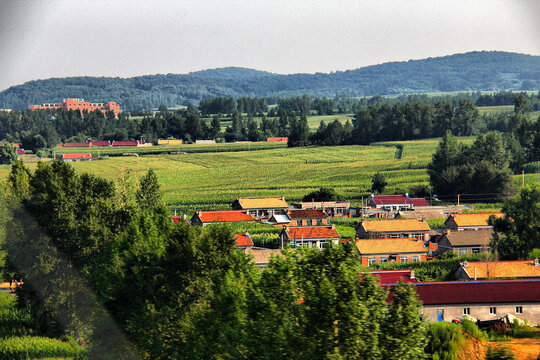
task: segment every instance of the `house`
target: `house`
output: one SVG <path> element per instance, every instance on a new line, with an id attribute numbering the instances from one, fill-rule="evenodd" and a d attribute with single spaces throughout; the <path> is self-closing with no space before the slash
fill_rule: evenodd
<path id="1" fill-rule="evenodd" d="M 469 230 L 488 229 L 492 227 L 488 225 L 488 220 L 492 215 L 497 218 L 504 216 L 499 212 L 486 212 L 482 213 L 470 213 L 452 214 L 446 219 L 445 224 L 446 229 L 461 231 L 462 230 Z"/>
<path id="2" fill-rule="evenodd" d="M 186 224 L 189 225 L 190 225 L 190 223 L 187 219 L 186 215 L 184 214 L 185 215 L 181 216 L 176 215 L 172 216 L 172 219 L 173 223 L 178 223 L 182 221 Z"/>
<path id="3" fill-rule="evenodd" d="M 16 151 L 17 155 L 21 156 L 25 155 L 25 153 L 24 149 L 18 148 L 16 148 Z"/>
<path id="4" fill-rule="evenodd" d="M 268 249 L 250 248 L 246 248 L 245 253 L 253 256 L 253 259 L 252 259 L 259 268 L 265 268 L 268 264 L 270 260 L 273 256 L 281 256 L 281 249 Z"/>
<path id="5" fill-rule="evenodd" d="M 540 279 L 540 264 L 537 258 L 536 260 L 497 261 L 488 261 L 462 262 L 455 273 L 455 278 L 458 280 L 472 280 L 495 279 L 527 279 L 536 278 Z"/>
<path id="6" fill-rule="evenodd" d="M 444 218 L 448 215 L 441 209 L 420 209 L 422 210 L 416 209 L 412 211 L 400 211 L 395 215 L 402 218 L 409 219 L 424 219 L 424 220 Z"/>
<path id="7" fill-rule="evenodd" d="M 241 248 L 250 248 L 254 245 L 252 240 L 248 232 L 244 232 L 246 233 L 236 234 L 234 235 L 236 240 L 235 246 Z"/>
<path id="8" fill-rule="evenodd" d="M 427 241 L 429 238 L 429 233 L 430 229 L 428 224 L 422 220 L 396 219 L 389 220 L 386 219 L 382 220 L 362 220 L 356 224 L 356 237 L 360 239 L 373 238 L 416 238 L 423 241 Z"/>
<path id="9" fill-rule="evenodd" d="M 130 141 L 116 141 L 116 140 L 112 142 L 112 146 L 137 146 L 139 145 L 139 141 L 134 140 Z"/>
<path id="10" fill-rule="evenodd" d="M 267 140 L 267 142 L 288 142 L 288 137 L 269 137 Z"/>
<path id="11" fill-rule="evenodd" d="M 158 145 L 179 145 L 183 144 L 183 140 L 181 139 L 158 139 Z"/>
<path id="12" fill-rule="evenodd" d="M 415 276 L 414 271 L 415 270 L 408 269 L 404 270 L 374 270 L 367 272 L 377 278 L 380 285 L 396 284 L 401 281 L 408 283 L 417 283 L 418 281 Z"/>
<path id="13" fill-rule="evenodd" d="M 462 318 L 466 315 L 484 321 L 497 320 L 507 315 L 512 315 L 537 325 L 540 315 L 540 280 L 500 280 L 498 281 L 472 281 L 420 283 L 410 285 L 415 287 L 420 300 L 423 304 L 423 315 L 429 321 L 449 321 Z"/>
<path id="14" fill-rule="evenodd" d="M 304 246 L 320 248 L 324 248 L 326 243 L 332 243 L 337 244 L 339 240 L 339 234 L 333 225 L 328 226 L 284 227 L 280 234 L 282 249 L 286 244 L 290 244 L 293 246 Z"/>
<path id="15" fill-rule="evenodd" d="M 426 208 L 431 206 L 429 202 L 424 198 L 410 198 L 408 194 L 402 195 L 376 195 L 372 194 L 368 200 L 366 205 L 376 208 L 384 209 L 392 211 L 396 211 L 408 209 L 419 208 Z"/>
<path id="16" fill-rule="evenodd" d="M 214 144 L 217 142 L 214 140 L 197 140 L 196 139 L 195 144 Z"/>
<path id="17" fill-rule="evenodd" d="M 445 229 L 442 235 L 441 235 L 435 240 L 438 245 L 438 249 L 434 252 L 433 256 L 439 256 L 448 251 L 452 251 L 458 255 L 463 256 L 469 254 L 475 254 L 488 251 L 489 249 L 489 243 L 493 234 L 493 230 L 489 228 L 485 228 L 473 231 L 460 231 Z"/>
<path id="18" fill-rule="evenodd" d="M 62 154 L 62 160 L 68 162 L 88 161 L 92 161 L 92 155 L 89 153 L 65 153 L 67 154 Z"/>
<path id="19" fill-rule="evenodd" d="M 330 217 L 349 217 L 350 211 L 350 203 L 348 202 L 325 201 L 321 202 L 316 202 L 305 202 L 293 203 L 290 210 L 301 210 L 316 209 L 320 209 L 326 213 Z"/>
<path id="20" fill-rule="evenodd" d="M 405 238 L 393 239 L 357 239 L 356 244 L 361 260 L 362 265 L 367 266 L 377 263 L 398 262 L 415 262 L 426 261 L 426 248 L 422 243 L 422 242 L 415 239 Z"/>
<path id="21" fill-rule="evenodd" d="M 94 146 L 110 146 L 110 142 L 108 141 L 90 141 L 90 145 L 93 147 Z"/>
<path id="22" fill-rule="evenodd" d="M 233 202 L 232 207 L 235 210 L 244 210 L 256 219 L 268 219 L 274 215 L 282 215 L 287 214 L 288 206 L 283 196 L 280 197 L 239 198 L 238 198 Z"/>
<path id="23" fill-rule="evenodd" d="M 62 146 L 67 147 L 89 147 L 92 146 L 88 143 L 66 143 Z"/>
<path id="24" fill-rule="evenodd" d="M 110 111 L 114 112 L 115 116 L 117 117 L 120 111 L 120 106 L 116 102 L 112 101 L 105 103 L 91 103 L 80 98 L 68 98 L 59 103 L 48 103 L 40 105 L 28 105 L 28 110 L 54 109 L 58 109 L 60 108 L 68 110 L 79 110 L 81 114 L 85 111 L 91 112 L 92 111 L 99 110 L 103 112 Z"/>
<path id="25" fill-rule="evenodd" d="M 313 226 L 328 225 L 328 215 L 321 209 L 308 209 L 306 210 L 289 210 L 288 215 L 290 219 L 290 226 Z"/>
<path id="26" fill-rule="evenodd" d="M 193 226 L 206 226 L 210 224 L 217 223 L 242 222 L 253 221 L 253 217 L 247 214 L 246 211 L 238 210 L 224 210 L 222 211 L 196 211 L 190 221 Z"/>

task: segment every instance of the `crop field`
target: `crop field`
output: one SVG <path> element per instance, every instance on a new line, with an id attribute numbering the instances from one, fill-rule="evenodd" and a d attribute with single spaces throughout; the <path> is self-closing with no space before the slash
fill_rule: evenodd
<path id="1" fill-rule="evenodd" d="M 354 205 L 370 194 L 371 178 L 375 172 L 380 171 L 386 175 L 388 183 L 387 193 L 406 192 L 412 187 L 429 183 L 426 167 L 438 144 L 438 139 L 376 143 L 369 146 L 348 146 L 287 148 L 280 146 L 263 150 L 239 151 L 219 151 L 221 144 L 205 145 L 209 150 L 216 148 L 215 152 L 197 152 L 174 155 L 150 155 L 139 157 L 113 157 L 87 162 L 72 163 L 77 172 L 86 172 L 110 179 L 115 179 L 125 173 L 137 178 L 151 168 L 155 170 L 168 206 L 191 215 L 194 210 L 228 209 L 235 198 L 255 196 L 285 196 L 288 201 L 299 201 L 306 194 L 323 186 L 334 188 Z M 525 183 L 540 183 L 540 174 L 525 174 Z M 0 166 L 0 178 L 4 178 L 9 172 L 9 166 Z M 521 175 L 515 175 L 515 183 L 521 185 Z M 460 138 L 464 143 L 472 143 L 473 138 Z M 37 166 L 34 162 L 26 164 L 32 171 Z"/>

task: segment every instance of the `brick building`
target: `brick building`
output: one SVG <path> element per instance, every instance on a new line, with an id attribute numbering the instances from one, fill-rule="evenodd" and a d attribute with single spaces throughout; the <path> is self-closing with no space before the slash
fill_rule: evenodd
<path id="1" fill-rule="evenodd" d="M 110 111 L 114 112 L 117 117 L 120 111 L 120 106 L 116 102 L 98 103 L 91 103 L 80 98 L 68 98 L 59 103 L 48 103 L 40 105 L 28 105 L 28 110 L 55 109 L 77 110 L 81 110 L 81 113 L 85 110 L 89 112 L 97 110 L 104 112 Z"/>

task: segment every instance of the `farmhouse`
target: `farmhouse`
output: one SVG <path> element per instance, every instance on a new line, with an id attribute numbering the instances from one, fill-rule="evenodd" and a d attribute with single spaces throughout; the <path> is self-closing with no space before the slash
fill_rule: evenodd
<path id="1" fill-rule="evenodd" d="M 291 227 L 284 227 L 280 234 L 281 243 L 283 248 L 286 244 L 290 244 L 294 246 L 304 246 L 320 248 L 324 248 L 326 244 L 331 242 L 337 244 L 339 240 L 339 234 L 333 225 L 329 226 Z"/>
<path id="2" fill-rule="evenodd" d="M 289 225 L 291 224 L 291 220 L 289 216 L 286 214 L 273 214 L 267 222 L 273 225 Z"/>
<path id="3" fill-rule="evenodd" d="M 362 220 L 356 224 L 356 237 L 360 239 L 375 238 L 416 238 L 423 241 L 427 241 L 429 238 L 430 227 L 425 221 L 421 220 L 395 219 L 391 220 Z"/>
<path id="4" fill-rule="evenodd" d="M 328 215 L 321 209 L 312 209 L 308 210 L 289 210 L 290 226 L 307 226 L 328 225 Z"/>
<path id="5" fill-rule="evenodd" d="M 267 140 L 267 142 L 288 142 L 288 137 L 269 137 Z"/>
<path id="6" fill-rule="evenodd" d="M 540 279 L 540 264 L 537 259 L 535 260 L 498 261 L 485 261 L 465 262 L 461 263 L 455 274 L 455 278 L 459 280 L 472 280 L 495 279 L 527 279 L 536 278 Z"/>
<path id="7" fill-rule="evenodd" d="M 70 162 L 87 161 L 91 161 L 93 156 L 89 153 L 65 153 L 67 154 L 62 154 L 62 160 L 66 162 Z"/>
<path id="8" fill-rule="evenodd" d="M 281 256 L 281 249 L 264 249 L 250 248 L 246 248 L 245 253 L 253 256 L 253 262 L 260 268 L 265 268 L 273 256 Z"/>
<path id="9" fill-rule="evenodd" d="M 90 141 L 90 145 L 93 147 L 94 146 L 110 146 L 110 142 L 108 141 Z"/>
<path id="10" fill-rule="evenodd" d="M 183 140 L 181 139 L 158 139 L 158 145 L 179 145 L 183 144 Z"/>
<path id="11" fill-rule="evenodd" d="M 463 256 L 469 254 L 475 254 L 488 251 L 489 249 L 489 245 L 493 232 L 491 228 L 486 228 L 473 231 L 454 231 L 449 229 L 445 229 L 443 234 L 438 237 L 436 241 L 438 245 L 438 249 L 434 252 L 433 256 L 439 256 L 448 251 L 452 251 L 458 255 Z"/>
<path id="12" fill-rule="evenodd" d="M 503 214 L 499 212 L 487 212 L 483 213 L 472 213 L 452 214 L 446 219 L 445 224 L 446 229 L 462 231 L 460 230 L 468 230 L 489 229 L 492 227 L 488 225 L 488 219 L 492 216 L 498 218 L 503 216 Z"/>
<path id="13" fill-rule="evenodd" d="M 272 197 L 250 198 L 238 198 L 233 202 L 232 207 L 235 210 L 245 210 L 247 214 L 251 215 L 256 219 L 268 219 L 274 215 L 282 215 L 287 214 L 288 206 L 283 196 L 279 197 Z"/>
<path id="14" fill-rule="evenodd" d="M 62 146 L 65 147 L 90 147 L 90 144 L 88 143 L 82 142 L 84 143 L 66 143 Z"/>
<path id="15" fill-rule="evenodd" d="M 217 142 L 214 140 L 197 140 L 196 139 L 195 144 L 214 144 Z"/>
<path id="16" fill-rule="evenodd" d="M 423 311 L 425 318 L 429 321 L 450 321 L 454 319 L 460 319 L 467 315 L 482 321 L 496 320 L 507 315 L 512 315 L 536 324 L 540 318 L 540 280 L 500 280 L 498 281 L 482 281 L 419 283 L 410 286 L 415 286 L 419 297 L 423 305 Z"/>
<path id="17" fill-rule="evenodd" d="M 249 248 L 253 247 L 253 242 L 248 232 L 244 232 L 246 233 L 236 234 L 234 235 L 236 240 L 235 246 L 241 248 Z"/>
<path id="18" fill-rule="evenodd" d="M 139 141 L 134 141 L 136 140 L 130 141 L 115 141 L 117 140 L 113 141 L 112 146 L 137 146 L 139 145 Z"/>
<path id="19" fill-rule="evenodd" d="M 217 223 L 242 222 L 249 221 L 253 221 L 253 217 L 245 212 L 247 211 L 237 210 L 226 210 L 222 211 L 196 211 L 190 221 L 193 226 L 206 226 L 210 224 Z"/>
<path id="20" fill-rule="evenodd" d="M 426 260 L 426 249 L 422 242 L 414 239 L 406 238 L 397 239 L 357 239 L 356 244 L 361 260 L 362 265 L 367 266 L 377 263 L 398 262 L 417 262 Z"/>
<path id="21" fill-rule="evenodd" d="M 326 201 L 322 202 L 305 202 L 293 203 L 291 207 L 292 210 L 296 209 L 297 210 L 320 209 L 326 213 L 330 217 L 348 217 L 350 213 L 350 202 L 345 202 Z"/>
<path id="22" fill-rule="evenodd" d="M 367 202 L 367 205 L 376 208 L 385 209 L 391 211 L 396 211 L 408 209 L 419 208 L 425 208 L 431 206 L 429 202 L 424 198 L 410 198 L 408 194 L 402 195 L 375 195 L 373 193 Z"/>

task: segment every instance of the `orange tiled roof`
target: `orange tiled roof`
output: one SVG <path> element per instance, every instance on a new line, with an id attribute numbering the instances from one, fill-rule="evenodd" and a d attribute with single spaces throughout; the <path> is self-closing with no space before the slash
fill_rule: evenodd
<path id="1" fill-rule="evenodd" d="M 288 206 L 287 202 L 284 199 L 284 197 L 261 197 L 259 198 L 238 198 L 237 200 L 243 209 L 251 209 L 272 208 L 287 208 Z"/>
<path id="2" fill-rule="evenodd" d="M 489 217 L 493 215 L 498 218 L 503 216 L 503 213 L 499 212 L 488 212 L 484 213 L 471 213 L 453 214 L 449 217 L 453 217 L 456 224 L 461 227 L 478 226 L 488 226 L 487 222 Z"/>
<path id="3" fill-rule="evenodd" d="M 236 234 L 234 235 L 236 239 L 236 246 L 253 246 L 253 242 L 249 234 L 247 233 L 242 233 L 240 234 Z"/>
<path id="4" fill-rule="evenodd" d="M 280 249 L 256 249 L 246 248 L 244 253 L 253 255 L 253 261 L 258 265 L 263 265 L 267 264 L 272 256 L 279 256 L 282 254 Z"/>
<path id="5" fill-rule="evenodd" d="M 89 153 L 65 153 L 67 154 L 63 154 L 62 157 L 64 159 L 91 159 L 92 157 L 93 156 Z"/>
<path id="6" fill-rule="evenodd" d="M 418 241 L 405 238 L 401 238 L 397 239 L 394 238 L 390 239 L 356 239 L 356 245 L 361 255 L 376 254 L 388 254 L 411 253 L 426 253 L 426 248 L 422 243 Z"/>
<path id="7" fill-rule="evenodd" d="M 288 227 L 284 230 L 287 234 L 290 239 L 297 239 L 295 240 L 304 239 L 318 239 L 339 238 L 339 234 L 336 229 L 331 226 L 313 226 L 311 227 Z"/>
<path id="8" fill-rule="evenodd" d="M 246 212 L 242 210 L 226 210 L 224 211 L 202 211 L 198 212 L 199 217 L 203 223 L 226 222 L 233 222 L 250 221 L 254 221 L 251 215 L 246 214 Z"/>
<path id="9" fill-rule="evenodd" d="M 396 219 L 392 220 L 365 220 L 359 223 L 359 226 L 363 226 L 364 230 L 370 232 L 388 232 L 411 231 L 429 231 L 430 229 L 428 224 L 424 221 L 412 219 Z"/>
<path id="10" fill-rule="evenodd" d="M 475 277 L 475 269 L 477 278 L 487 278 L 487 272 L 489 268 L 489 278 L 515 278 L 536 277 L 540 278 L 540 266 L 535 266 L 533 260 L 520 260 L 516 261 L 501 261 L 479 262 L 468 262 L 467 268 L 465 270 L 471 279 Z"/>

